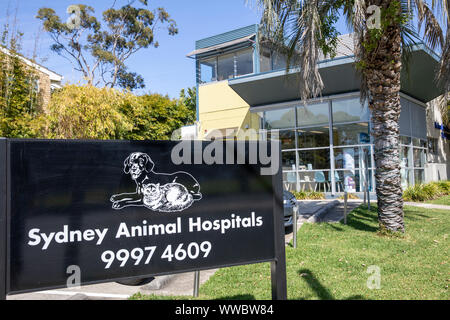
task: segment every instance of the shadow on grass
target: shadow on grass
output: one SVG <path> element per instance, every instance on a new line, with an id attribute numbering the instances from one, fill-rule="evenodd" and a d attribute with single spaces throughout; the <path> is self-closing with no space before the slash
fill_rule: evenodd
<path id="1" fill-rule="evenodd" d="M 317 297 L 321 300 L 334 300 L 336 299 L 328 289 L 322 285 L 322 284 L 314 275 L 309 269 L 302 269 L 297 272 L 306 282 L 311 289 L 316 293 Z M 366 298 L 360 295 L 359 295 L 353 295 L 343 299 L 346 300 L 362 300 Z M 298 300 L 304 299 L 299 297 Z"/>
<path id="2" fill-rule="evenodd" d="M 347 224 L 348 226 L 358 230 L 370 232 L 374 232 L 378 231 L 378 220 L 377 215 L 373 208 L 371 208 L 371 212 L 367 211 L 367 207 L 359 207 L 352 212 L 347 218 Z M 375 226 L 370 224 L 369 223 L 375 224 Z M 340 221 L 343 223 L 343 220 Z"/>
<path id="3" fill-rule="evenodd" d="M 216 300 L 256 300 L 256 299 L 253 295 L 249 294 L 240 294 L 242 295 L 226 296 L 215 299 Z"/>

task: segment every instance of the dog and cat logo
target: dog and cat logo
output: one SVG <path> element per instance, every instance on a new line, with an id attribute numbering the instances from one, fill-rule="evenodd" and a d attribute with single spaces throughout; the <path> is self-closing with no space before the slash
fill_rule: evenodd
<path id="1" fill-rule="evenodd" d="M 145 207 L 153 211 L 160 212 L 180 212 L 187 209 L 196 201 L 201 200 L 202 196 L 199 183 L 191 174 L 182 171 L 171 173 L 158 173 L 154 171 L 155 164 L 147 153 L 135 152 L 128 156 L 124 163 L 124 173 L 131 176 L 131 178 L 136 184 L 136 192 L 113 195 L 110 199 L 113 209 L 118 210 L 128 207 Z"/>

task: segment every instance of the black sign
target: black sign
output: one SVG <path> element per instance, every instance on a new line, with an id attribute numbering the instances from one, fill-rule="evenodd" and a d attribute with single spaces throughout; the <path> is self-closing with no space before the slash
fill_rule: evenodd
<path id="1" fill-rule="evenodd" d="M 6 208 L 0 208 L 7 215 L 6 294 L 12 294 L 67 286 L 68 277 L 78 269 L 82 284 L 105 282 L 132 277 L 166 274 L 269 261 L 275 263 L 284 262 L 283 233 L 283 221 L 280 171 L 275 175 L 262 175 L 260 164 L 173 164 L 170 153 L 177 142 L 128 142 L 13 140 L 2 139 L 0 149 L 7 164 L 1 180 L 3 191 L 0 196 L 0 205 L 6 204 Z"/>

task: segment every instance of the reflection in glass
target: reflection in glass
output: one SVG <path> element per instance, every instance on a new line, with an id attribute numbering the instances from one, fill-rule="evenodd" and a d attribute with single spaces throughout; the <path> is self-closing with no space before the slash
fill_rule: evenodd
<path id="1" fill-rule="evenodd" d="M 295 108 L 287 108 L 289 109 L 284 109 L 269 111 L 265 112 L 265 128 L 268 129 L 292 128 L 296 127 L 295 126 Z"/>
<path id="2" fill-rule="evenodd" d="M 200 62 L 200 79 L 201 83 L 211 82 L 216 80 L 216 65 L 217 59 L 215 58 L 210 58 L 212 59 L 208 59 L 202 60 Z"/>
<path id="3" fill-rule="evenodd" d="M 424 183 L 425 179 L 424 174 L 424 170 L 422 169 L 418 169 L 414 170 L 414 181 L 415 185 L 416 185 Z"/>
<path id="4" fill-rule="evenodd" d="M 364 192 L 364 182 L 365 172 L 361 172 L 358 168 L 357 170 L 336 170 L 340 178 L 344 187 L 344 191 L 351 193 L 360 192 Z M 371 182 L 371 171 L 369 171 L 368 179 L 369 189 L 370 190 L 372 189 Z"/>
<path id="5" fill-rule="evenodd" d="M 358 121 L 369 121 L 369 112 L 367 102 L 363 107 L 361 104 L 359 98 L 351 98 L 353 99 L 337 100 L 332 100 L 333 118 L 333 123 L 355 122 Z"/>
<path id="6" fill-rule="evenodd" d="M 333 126 L 333 137 L 335 146 L 347 145 L 366 144 L 370 143 L 369 127 L 367 122 L 362 123 L 352 124 Z"/>
<path id="7" fill-rule="evenodd" d="M 234 54 L 226 54 L 228 55 L 219 56 L 218 59 L 218 80 L 220 81 L 230 79 L 234 77 Z"/>
<path id="8" fill-rule="evenodd" d="M 248 49 L 246 50 L 240 51 L 236 53 L 236 66 L 237 72 L 236 76 L 240 76 L 249 74 L 253 73 L 253 51 L 252 49 Z"/>
<path id="9" fill-rule="evenodd" d="M 270 50 L 269 50 L 265 48 L 260 48 L 260 71 L 262 72 L 266 72 L 271 71 L 271 55 Z"/>
<path id="10" fill-rule="evenodd" d="M 364 153 L 367 152 L 366 154 L 368 158 L 367 161 L 369 168 L 372 167 L 370 155 L 370 147 L 352 147 L 350 148 L 334 148 L 335 162 L 335 168 L 338 169 L 364 168 L 366 167 L 364 161 Z"/>
<path id="11" fill-rule="evenodd" d="M 299 106 L 297 109 L 297 121 L 298 127 L 326 124 L 327 126 L 329 123 L 329 103 L 320 103 L 322 104 L 317 104 L 305 106 Z"/>
<path id="12" fill-rule="evenodd" d="M 400 136 L 400 144 L 409 145 L 411 142 L 411 137 L 404 136 Z"/>
<path id="13" fill-rule="evenodd" d="M 273 52 L 272 56 L 272 60 L 273 66 L 272 65 L 273 70 L 275 70 L 286 69 L 287 63 L 287 59 L 285 55 L 277 52 Z"/>
<path id="14" fill-rule="evenodd" d="M 399 155 L 400 159 L 400 166 L 403 167 L 410 167 L 411 163 L 412 163 L 410 160 L 409 150 L 410 148 L 406 146 L 400 146 L 400 151 Z"/>
<path id="15" fill-rule="evenodd" d="M 298 148 L 306 148 L 325 147 L 330 145 L 329 133 L 329 129 L 326 125 L 325 127 L 319 127 L 309 128 L 297 129 L 298 143 Z"/>
<path id="16" fill-rule="evenodd" d="M 401 179 L 401 185 L 403 190 L 404 190 L 409 186 L 410 174 L 411 170 L 406 169 L 405 167 L 401 167 L 400 171 Z"/>
<path id="17" fill-rule="evenodd" d="M 291 152 L 282 152 L 282 163 L 283 171 L 290 170 L 296 170 L 296 159 L 295 152 L 293 151 Z"/>
<path id="18" fill-rule="evenodd" d="M 279 131 L 279 138 L 281 141 L 281 146 L 282 150 L 290 149 L 294 149 L 296 148 L 295 143 L 295 131 L 293 130 L 287 130 L 283 131 Z"/>
<path id="19" fill-rule="evenodd" d="M 298 151 L 299 159 L 299 169 L 314 170 L 330 169 L 330 149 L 318 149 L 316 150 L 312 150 Z"/>
<path id="20" fill-rule="evenodd" d="M 414 167 L 424 167 L 426 162 L 426 154 L 424 149 L 421 149 L 413 148 L 413 155 L 414 163 Z"/>

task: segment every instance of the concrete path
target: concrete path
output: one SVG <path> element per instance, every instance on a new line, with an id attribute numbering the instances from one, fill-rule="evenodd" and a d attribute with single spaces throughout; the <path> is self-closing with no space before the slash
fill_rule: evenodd
<path id="1" fill-rule="evenodd" d="M 193 294 L 194 272 L 183 273 L 172 276 L 169 282 L 165 284 L 163 288 L 159 290 L 148 290 L 149 284 L 138 286 L 126 286 L 114 282 L 83 286 L 79 288 L 69 288 L 16 295 L 8 296 L 6 300 L 122 300 L 127 299 L 131 296 L 139 292 L 146 295 L 154 294 L 159 295 L 192 296 Z M 217 270 L 217 269 L 202 271 L 200 274 L 200 284 L 205 283 Z"/>
<path id="2" fill-rule="evenodd" d="M 335 223 L 341 221 L 344 217 L 344 202 L 340 201 L 339 205 L 338 205 L 327 213 L 319 222 L 324 222 Z M 347 204 L 347 215 L 352 211 L 358 207 L 364 202 L 360 200 L 354 200 L 350 201 L 350 199 Z"/>
<path id="3" fill-rule="evenodd" d="M 322 215 L 316 219 L 312 219 L 322 206 L 326 205 L 329 201 L 314 202 L 300 203 L 300 213 L 303 207 L 313 212 L 312 215 L 310 212 L 302 214 L 299 214 L 299 218 L 297 222 L 297 231 L 301 228 L 303 224 L 307 222 L 314 223 L 328 222 L 329 223 L 336 223 L 340 221 L 344 218 L 344 203 L 341 199 L 338 204 L 329 209 L 324 215 Z M 360 206 L 364 202 L 361 200 L 349 200 L 347 204 L 347 215 L 353 210 Z M 293 233 L 291 230 L 285 237 L 285 243 L 287 244 L 291 242 L 293 238 Z"/>
<path id="4" fill-rule="evenodd" d="M 449 210 L 450 212 L 450 206 L 444 205 L 440 205 L 424 203 L 410 202 L 405 202 L 404 205 L 411 206 L 419 207 L 423 208 L 432 209 Z"/>

